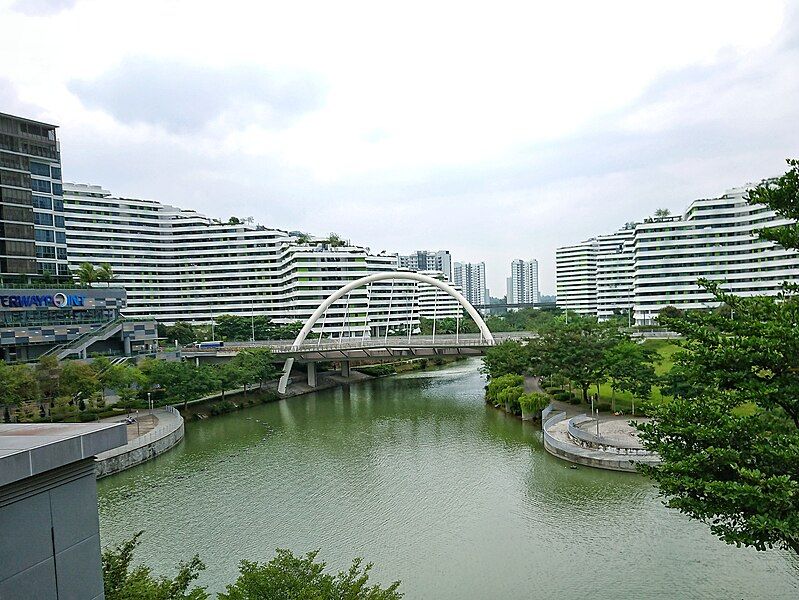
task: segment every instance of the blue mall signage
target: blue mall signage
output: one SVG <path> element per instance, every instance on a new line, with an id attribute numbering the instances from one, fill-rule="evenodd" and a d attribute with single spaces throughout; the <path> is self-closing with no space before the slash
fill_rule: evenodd
<path id="1" fill-rule="evenodd" d="M 85 296 L 81 295 L 75 295 L 59 292 L 54 294 L 38 295 L 0 295 L 0 305 L 4 308 L 50 307 L 63 308 L 81 306 L 85 306 Z"/>

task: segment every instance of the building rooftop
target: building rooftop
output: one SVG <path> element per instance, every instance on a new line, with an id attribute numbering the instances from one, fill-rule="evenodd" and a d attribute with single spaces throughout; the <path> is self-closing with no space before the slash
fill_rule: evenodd
<path id="1" fill-rule="evenodd" d="M 0 116 L 9 118 L 20 121 L 41 125 L 48 127 L 55 128 L 53 129 L 60 127 L 57 125 L 48 123 L 41 121 L 20 116 L 6 113 L 0 112 Z"/>
<path id="2" fill-rule="evenodd" d="M 126 424 L 122 423 L 41 423 L 39 424 L 0 424 L 0 487 L 68 464 L 92 457 L 100 453 L 127 444 Z"/>

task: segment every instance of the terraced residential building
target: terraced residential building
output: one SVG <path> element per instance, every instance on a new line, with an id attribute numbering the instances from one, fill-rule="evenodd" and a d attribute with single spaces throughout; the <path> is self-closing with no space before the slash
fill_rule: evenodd
<path id="1" fill-rule="evenodd" d="M 629 223 L 622 229 L 612 234 L 597 236 L 596 275 L 597 316 L 601 320 L 605 320 L 615 315 L 624 315 L 630 323 L 632 319 L 634 258 L 633 253 L 633 243 L 635 232 L 635 223 Z"/>
<path id="2" fill-rule="evenodd" d="M 596 314 L 597 308 L 596 268 L 598 249 L 598 244 L 595 237 L 576 245 L 563 247 L 556 250 L 556 286 L 557 306 L 566 310 L 578 313 L 591 315 Z"/>
<path id="3" fill-rule="evenodd" d="M 683 309 L 698 309 L 716 306 L 713 297 L 696 284 L 699 278 L 720 282 L 723 289 L 742 296 L 776 295 L 785 281 L 799 282 L 799 256 L 797 252 L 757 238 L 757 231 L 763 228 L 790 224 L 764 205 L 749 205 L 745 199 L 747 187 L 730 189 L 718 198 L 700 199 L 692 202 L 682 216 L 651 220 L 637 225 L 633 244 L 634 266 L 633 286 L 635 319 L 639 324 L 652 324 L 661 309 L 670 305 Z"/>
<path id="4" fill-rule="evenodd" d="M 262 315 L 282 324 L 306 320 L 325 298 L 345 284 L 373 272 L 398 269 L 396 255 L 370 253 L 368 249 L 337 240 L 313 239 L 233 218 L 223 222 L 192 211 L 149 200 L 114 197 L 111 192 L 95 185 L 68 184 L 64 186 L 69 264 L 75 269 L 85 261 L 93 264 L 110 263 L 116 277 L 115 284 L 127 288 L 126 316 L 150 317 L 167 324 L 182 321 L 206 323 L 225 313 L 242 316 Z M 396 281 L 396 296 L 392 296 L 390 281 L 354 291 L 331 307 L 314 329 L 326 337 L 376 335 L 382 331 L 418 321 L 412 297 L 403 300 L 399 290 L 413 291 L 413 284 Z"/>
<path id="5" fill-rule="evenodd" d="M 635 323 L 643 325 L 655 324 L 657 315 L 666 305 L 682 309 L 707 309 L 719 305 L 712 296 L 697 284 L 701 278 L 719 282 L 723 289 L 741 296 L 776 295 L 784 282 L 799 282 L 799 253 L 757 238 L 758 229 L 790 224 L 764 205 L 749 205 L 746 200 L 746 186 L 729 190 L 719 197 L 694 200 L 682 215 L 648 219 L 609 236 L 601 236 L 583 245 L 557 249 L 558 305 L 571 307 L 591 296 L 591 281 L 593 276 L 597 305 L 592 311 L 588 302 L 586 312 L 603 319 L 615 314 L 622 314 L 631 307 Z M 571 283 L 577 278 L 573 258 L 568 263 L 564 257 L 575 257 L 580 247 L 585 255 L 579 277 L 586 285 L 579 288 Z"/>

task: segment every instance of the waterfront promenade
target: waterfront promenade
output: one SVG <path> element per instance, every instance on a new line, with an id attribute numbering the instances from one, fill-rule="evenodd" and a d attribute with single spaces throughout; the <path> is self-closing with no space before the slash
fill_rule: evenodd
<path id="1" fill-rule="evenodd" d="M 184 438 L 184 421 L 177 409 L 168 406 L 139 414 L 136 422 L 127 425 L 128 443 L 124 446 L 119 447 L 97 455 L 95 466 L 96 475 L 99 478 L 119 472 L 149 460 L 169 450 L 179 443 Z M 120 418 L 113 419 L 118 422 Z"/>

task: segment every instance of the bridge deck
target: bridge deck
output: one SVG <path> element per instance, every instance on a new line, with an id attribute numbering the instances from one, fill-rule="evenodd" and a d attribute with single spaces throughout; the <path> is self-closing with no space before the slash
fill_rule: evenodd
<path id="1" fill-rule="evenodd" d="M 440 354 L 454 355 L 452 354 L 478 355 L 493 345 L 509 339 L 524 339 L 535 335 L 530 332 L 509 332 L 495 334 L 493 343 L 473 334 L 461 335 L 413 336 L 411 338 L 396 336 L 385 338 L 343 338 L 339 340 L 309 340 L 298 346 L 293 345 L 283 340 L 271 340 L 251 342 L 226 342 L 222 348 L 185 348 L 182 352 L 185 357 L 206 356 L 232 356 L 244 349 L 263 347 L 270 348 L 275 356 L 281 358 L 291 357 L 306 360 L 339 360 L 344 359 L 403 356 L 430 356 Z"/>

